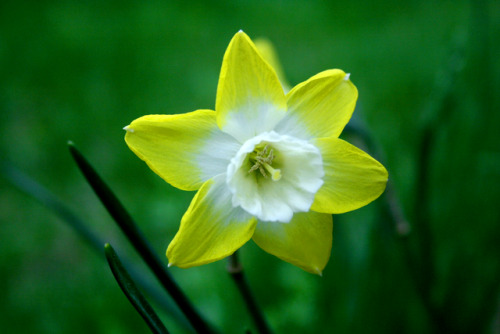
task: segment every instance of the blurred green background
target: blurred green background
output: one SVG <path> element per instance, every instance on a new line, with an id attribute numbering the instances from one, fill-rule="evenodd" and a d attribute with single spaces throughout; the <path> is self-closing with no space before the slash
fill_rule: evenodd
<path id="1" fill-rule="evenodd" d="M 334 217 L 334 241 L 331 258 L 321 279 L 266 254 L 250 241 L 240 252 L 251 286 L 273 329 L 280 333 L 500 333 L 500 115 L 499 110 L 500 76 L 500 1 L 263 1 L 2 1 L 0 5 L 0 160 L 17 167 L 49 189 L 115 248 L 122 257 L 140 263 L 76 167 L 67 150 L 66 141 L 71 138 L 119 196 L 162 257 L 193 194 L 172 188 L 148 169 L 125 145 L 123 127 L 141 115 L 182 113 L 201 108 L 214 108 L 217 83 L 223 54 L 232 36 L 241 28 L 253 38 L 268 37 L 275 45 L 290 84 L 294 85 L 323 70 L 338 67 L 350 73 L 360 95 L 351 130 L 366 127 L 369 131 L 368 149 L 388 168 L 395 197 L 385 195 L 363 209 Z M 0 177 L 0 333 L 135 333 L 149 330 L 120 291 L 101 253 L 93 250 L 56 215 Z M 175 268 L 169 270 L 205 317 L 226 333 L 240 333 L 253 326 L 225 268 L 225 260 L 208 265 L 186 270 Z M 161 318 L 173 333 L 189 332 L 170 314 L 160 311 Z M 402 212 L 411 230 L 404 236 L 405 224 L 395 226 L 389 205 Z M 356 131 L 346 131 L 345 139 L 363 147 Z"/>

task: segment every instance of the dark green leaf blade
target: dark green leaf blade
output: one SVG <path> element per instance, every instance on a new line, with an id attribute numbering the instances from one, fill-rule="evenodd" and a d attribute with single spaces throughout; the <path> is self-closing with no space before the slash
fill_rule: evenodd
<path id="1" fill-rule="evenodd" d="M 118 199 L 85 158 L 76 148 L 72 142 L 68 142 L 69 150 L 78 166 L 81 171 L 105 207 L 139 254 L 153 272 L 159 281 L 174 300 L 190 322 L 194 329 L 199 333 L 211 333 L 212 329 L 210 327 L 197 311 L 186 296 L 172 278 L 168 272 L 165 265 L 159 258 L 140 231 L 131 217 Z"/>
<path id="2" fill-rule="evenodd" d="M 168 331 L 147 301 L 142 294 L 137 288 L 135 284 L 120 261 L 116 253 L 110 244 L 106 243 L 104 247 L 106 258 L 110 266 L 112 272 L 120 287 L 131 303 L 147 324 L 153 333 L 168 333 Z"/>
<path id="3" fill-rule="evenodd" d="M 91 248 L 98 252 L 102 252 L 103 239 L 88 227 L 86 223 L 66 204 L 47 188 L 8 162 L 4 161 L 0 159 L 0 174 L 10 183 L 16 188 L 46 207 L 50 210 L 76 232 L 83 240 L 89 244 Z M 151 279 L 142 273 L 134 266 L 130 263 L 123 261 L 134 279 L 140 288 L 153 298 L 156 304 L 162 307 L 164 311 L 169 313 L 178 324 L 184 328 L 192 330 L 190 324 L 179 310 L 167 297 L 162 294 L 160 289 L 151 281 Z"/>

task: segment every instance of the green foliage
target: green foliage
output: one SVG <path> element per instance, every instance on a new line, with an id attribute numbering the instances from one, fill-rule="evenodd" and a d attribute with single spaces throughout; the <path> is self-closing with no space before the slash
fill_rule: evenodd
<path id="1" fill-rule="evenodd" d="M 68 138 L 76 142 L 133 216 L 157 253 L 163 255 L 193 194 L 173 189 L 148 169 L 125 145 L 122 127 L 144 114 L 189 112 L 197 108 L 214 108 L 216 88 L 223 53 L 232 35 L 241 28 L 253 38 L 264 36 L 274 42 L 289 81 L 294 85 L 323 70 L 337 67 L 349 72 L 360 93 L 354 121 L 368 129 L 379 159 L 386 165 L 411 231 L 406 239 L 397 235 L 384 197 L 358 211 L 334 217 L 333 256 L 320 279 L 272 257 L 249 242 L 239 253 L 249 282 L 273 329 L 280 333 L 357 333 L 490 332 L 498 307 L 500 272 L 500 160 L 499 65 L 500 5 L 493 1 L 419 1 L 349 2 L 291 1 L 85 2 L 68 0 L 59 2 L 1 2 L 0 7 L 0 159 L 10 162 L 51 190 L 96 232 L 118 248 L 125 258 L 140 262 L 78 171 L 65 147 Z M 0 286 L 0 332 L 73 333 L 135 333 L 149 330 L 118 288 L 102 256 L 97 256 L 60 219 L 0 177 Z M 187 271 L 172 267 L 171 272 L 201 314 L 225 332 L 242 332 L 252 324 L 222 261 Z M 172 333 L 185 332 L 170 315 L 159 311 L 159 315 Z M 358 136 L 345 134 L 348 141 L 357 141 Z"/>
<path id="2" fill-rule="evenodd" d="M 111 269 L 120 287 L 131 303 L 144 320 L 153 333 L 168 333 L 168 331 L 150 305 L 137 287 L 119 259 L 118 256 L 110 244 L 105 244 L 104 249 L 105 255 Z"/>

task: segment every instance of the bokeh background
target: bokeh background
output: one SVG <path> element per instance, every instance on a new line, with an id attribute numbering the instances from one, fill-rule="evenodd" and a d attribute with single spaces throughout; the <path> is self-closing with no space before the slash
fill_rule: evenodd
<path id="1" fill-rule="evenodd" d="M 0 210 L 0 333 L 136 333 L 149 331 L 119 289 L 100 250 L 96 252 L 53 212 L 11 184 L 13 166 L 46 187 L 127 259 L 149 275 L 77 169 L 67 150 L 67 141 L 72 139 L 124 203 L 162 258 L 194 193 L 178 191 L 157 177 L 125 146 L 122 127 L 141 115 L 183 113 L 202 108 L 214 108 L 217 83 L 223 54 L 232 36 L 241 28 L 253 38 L 266 37 L 274 43 L 289 82 L 294 85 L 327 68 L 341 68 L 350 74 L 360 93 L 356 114 L 343 137 L 368 150 L 387 166 L 393 190 L 363 209 L 334 217 L 334 242 L 330 262 L 319 278 L 266 254 L 250 241 L 240 252 L 249 282 L 273 329 L 280 333 L 500 333 L 500 144 L 499 79 L 500 1 L 263 1 L 2 1 L 0 5 Z M 225 270 L 225 260 L 186 270 L 171 267 L 170 271 L 204 316 L 224 333 L 240 333 L 253 326 L 232 281 Z M 175 333 L 189 333 L 178 316 L 153 303 L 168 328 Z"/>

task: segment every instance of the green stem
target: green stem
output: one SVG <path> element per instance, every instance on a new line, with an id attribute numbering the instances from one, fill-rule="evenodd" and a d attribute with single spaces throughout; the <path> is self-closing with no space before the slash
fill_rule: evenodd
<path id="1" fill-rule="evenodd" d="M 387 211 L 393 223 L 393 227 L 397 235 L 403 238 L 408 236 L 411 232 L 411 226 L 409 222 L 405 217 L 404 211 L 391 178 L 389 177 L 386 188 L 385 194 L 383 197 Z M 344 133 L 354 135 L 359 142 L 358 145 L 359 146 L 379 161 L 383 155 L 380 149 L 374 141 L 371 135 L 361 121 L 356 120 L 348 124 L 344 130 Z"/>
<path id="2" fill-rule="evenodd" d="M 272 333 L 272 332 L 261 310 L 258 306 L 254 297 L 252 294 L 249 286 L 243 271 L 242 265 L 239 261 L 237 252 L 236 252 L 230 256 L 229 255 L 227 270 L 235 283 L 256 326 L 259 333 L 264 334 L 268 334 Z"/>
<path id="3" fill-rule="evenodd" d="M 435 307 L 430 298 L 433 279 L 434 274 L 432 264 L 432 236 L 426 221 L 424 221 L 424 217 L 428 217 L 426 198 L 428 177 L 427 172 L 428 162 L 429 144 L 432 140 L 431 139 L 432 132 L 424 130 L 422 145 L 420 147 L 418 184 L 416 194 L 417 202 L 420 206 L 416 215 L 414 227 L 405 218 L 404 212 L 391 179 L 388 180 L 383 206 L 384 210 L 389 216 L 396 234 L 399 238 L 400 242 L 400 246 L 405 257 L 405 261 L 414 285 L 429 316 L 436 328 L 443 328 L 439 310 Z M 356 124 L 350 124 L 345 128 L 344 132 L 354 134 L 360 142 L 360 146 L 364 146 L 367 152 L 371 153 L 375 158 L 379 158 L 382 154 L 367 129 L 360 123 Z"/>
<path id="4" fill-rule="evenodd" d="M 172 278 L 168 272 L 166 267 L 153 250 L 129 214 L 118 199 L 89 163 L 70 141 L 68 144 L 70 151 L 78 166 L 85 177 L 105 207 L 136 250 L 152 271 L 166 290 L 174 300 L 198 333 L 212 333 L 211 329 L 202 317 L 197 312 L 189 300 Z"/>

